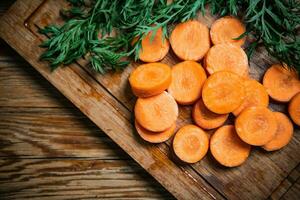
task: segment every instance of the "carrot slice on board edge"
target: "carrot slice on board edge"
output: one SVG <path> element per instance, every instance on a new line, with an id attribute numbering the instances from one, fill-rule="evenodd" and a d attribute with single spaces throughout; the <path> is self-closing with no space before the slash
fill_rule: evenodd
<path id="1" fill-rule="evenodd" d="M 160 94 L 161 93 L 168 88 L 171 83 L 172 77 L 171 69 L 168 65 L 161 63 L 149 63 L 147 64 L 143 64 L 139 66 L 130 74 L 129 81 L 130 84 L 133 92 L 136 96 L 141 97 L 148 97 Z"/>
<path id="2" fill-rule="evenodd" d="M 161 143 L 166 141 L 175 133 L 176 123 L 175 123 L 168 129 L 164 131 L 160 132 L 153 132 L 149 131 L 144 128 L 135 120 L 135 127 L 137 131 L 141 138 L 148 142 L 153 143 Z"/>

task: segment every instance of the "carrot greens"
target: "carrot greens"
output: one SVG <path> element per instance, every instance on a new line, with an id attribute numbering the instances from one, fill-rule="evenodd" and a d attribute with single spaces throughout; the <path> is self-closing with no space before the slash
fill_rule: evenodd
<path id="1" fill-rule="evenodd" d="M 125 58 L 131 56 L 137 59 L 141 48 L 141 41 L 148 32 L 155 32 L 162 27 L 165 36 L 168 37 L 167 29 L 167 25 L 185 21 L 196 17 L 197 14 L 200 10 L 205 15 L 205 6 L 209 4 L 212 14 L 241 16 L 247 27 L 247 32 L 240 36 L 252 35 L 254 41 L 248 46 L 248 55 L 250 56 L 258 44 L 262 43 L 270 54 L 281 62 L 300 71 L 300 40 L 299 36 L 300 12 L 300 3 L 296 0 L 288 0 L 284 1 L 278 0 L 176 0 L 172 1 L 162 0 L 69 0 L 71 8 L 67 10 L 62 10 L 61 14 L 66 20 L 63 26 L 51 25 L 41 29 L 41 33 L 46 34 L 49 38 L 40 45 L 47 50 L 41 55 L 41 59 L 49 61 L 52 69 L 54 69 L 61 65 L 67 65 L 76 61 L 84 56 L 88 58 L 93 69 L 98 72 L 104 73 L 108 70 L 114 70 L 121 69 L 127 66 L 130 62 Z M 133 46 L 131 43 L 134 38 L 138 38 Z"/>

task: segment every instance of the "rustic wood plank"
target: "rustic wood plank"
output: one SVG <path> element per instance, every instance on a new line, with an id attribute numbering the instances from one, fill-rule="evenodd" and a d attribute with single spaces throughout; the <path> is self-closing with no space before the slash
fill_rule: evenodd
<path id="1" fill-rule="evenodd" d="M 270 196 L 270 199 L 272 199 L 276 200 L 281 198 L 295 183 L 300 177 L 300 164 L 294 169 L 293 169 L 286 179 L 282 181 L 282 182 L 273 192 Z"/>
<path id="2" fill-rule="evenodd" d="M 14 108 L 11 107 L 7 108 L 1 108 L 0 123 L 0 156 L 10 158 L 38 158 L 45 157 L 49 158 L 58 157 L 82 157 L 104 159 L 129 159 L 126 153 L 122 150 L 81 113 L 77 110 L 73 108 Z"/>
<path id="3" fill-rule="evenodd" d="M 39 40 L 23 26 L 23 22 L 30 14 L 41 2 L 37 1 L 29 2 L 18 1 L 0 23 L 5 31 L 1 31 L 0 35 L 27 60 L 45 77 L 53 84 L 67 97 L 87 115 L 95 123 L 99 126 L 117 143 L 123 148 L 150 173 L 174 194 L 179 198 L 200 198 L 207 199 L 213 197 L 202 186 L 180 169 L 163 154 L 160 150 L 155 147 L 145 145 L 140 143 L 132 137 L 132 127 L 129 121 L 129 112 L 111 96 L 100 86 L 86 74 L 78 69 L 76 65 L 71 65 L 70 68 L 60 68 L 51 74 L 46 63 L 38 61 L 38 56 L 42 51 L 38 48 Z M 34 54 L 30 51 L 26 51 L 26 49 L 37 49 Z M 22 37 L 22 41 L 14 39 Z M 17 28 L 19 32 L 13 32 Z M 11 31 L 15 35 L 12 37 Z M 18 16 L 14 14 L 18 12 Z M 112 121 L 112 115 L 114 118 Z"/>
<path id="4" fill-rule="evenodd" d="M 76 198 L 87 199 L 92 199 L 96 198 L 107 199 L 173 199 L 153 178 L 146 174 L 144 174 L 144 170 L 132 161 L 110 160 L 57 159 L 2 159 L 0 162 L 0 187 L 1 199 L 56 199 L 72 199 Z"/>
<path id="5" fill-rule="evenodd" d="M 13 61 L 13 59 L 19 57 L 14 54 L 16 53 L 0 54 L 0 107 L 63 107 L 75 107 L 62 95 L 45 79 L 34 69 L 27 63 L 18 61 Z M 11 48 L 7 48 L 7 45 L 0 45 L 0 50 L 5 50 Z M 6 57 L 6 61 L 1 61 L 2 57 Z M 8 62 L 7 59 L 12 59 Z"/>
<path id="6" fill-rule="evenodd" d="M 281 199 L 286 200 L 298 200 L 300 197 L 300 177 L 295 184 L 287 191 Z"/>

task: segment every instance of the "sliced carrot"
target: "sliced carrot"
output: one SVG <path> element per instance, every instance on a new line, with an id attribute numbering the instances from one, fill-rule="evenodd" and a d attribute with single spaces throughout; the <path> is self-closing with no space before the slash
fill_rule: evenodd
<path id="1" fill-rule="evenodd" d="M 296 71 L 283 66 L 279 64 L 274 64 L 267 70 L 264 76 L 263 80 L 263 84 L 267 90 L 268 94 L 275 100 L 282 102 L 288 102 L 296 93 L 300 92 L 300 83 L 298 75 Z"/>
<path id="2" fill-rule="evenodd" d="M 178 57 L 183 60 L 191 60 L 195 61 L 199 60 L 206 54 L 210 47 L 210 40 L 208 27 L 198 21 L 192 20 L 178 24 L 172 32 L 170 38 L 170 42 L 173 50 Z"/>
<path id="3" fill-rule="evenodd" d="M 161 63 L 147 63 L 149 64 L 145 64 L 141 65 L 134 70 L 131 74 L 129 78 L 129 81 L 133 92 L 136 96 L 141 97 L 148 97 L 160 94 L 161 93 L 169 87 L 172 78 L 171 69 L 168 65 Z"/>
<path id="4" fill-rule="evenodd" d="M 142 47 L 142 48 L 139 53 L 139 59 L 145 62 L 156 62 L 162 60 L 167 54 L 169 50 L 170 46 L 169 41 L 164 37 L 163 33 L 162 28 L 160 28 L 155 32 L 157 33 L 153 33 L 153 31 L 149 32 L 143 39 L 141 43 Z"/>
<path id="5" fill-rule="evenodd" d="M 195 102 L 201 95 L 201 90 L 204 83 L 207 77 L 205 72 L 201 65 L 199 63 L 192 61 L 185 61 L 173 66 L 172 71 L 172 80 L 170 85 L 168 89 L 168 91 L 175 99 L 179 104 L 185 105 L 189 105 Z"/>
<path id="6" fill-rule="evenodd" d="M 229 71 L 237 74 L 244 77 L 247 77 L 249 72 L 248 59 L 246 54 L 242 48 L 238 46 L 230 44 L 231 43 L 227 43 L 222 44 L 219 44 L 212 47 L 208 52 L 205 57 L 205 67 L 209 74 L 212 74 L 219 71 Z"/>
<path id="7" fill-rule="evenodd" d="M 264 86 L 257 81 L 252 79 L 246 79 L 244 82 L 245 94 L 246 92 L 245 97 L 241 105 L 236 109 L 232 112 L 235 116 L 239 115 L 245 108 L 252 106 L 260 106 L 267 107 L 269 103 L 269 97 L 267 92 Z"/>
<path id="8" fill-rule="evenodd" d="M 293 134 L 293 125 L 289 118 L 284 114 L 279 112 L 274 112 L 275 117 L 277 121 L 278 125 L 275 135 L 272 140 L 263 146 L 261 147 L 268 151 L 272 151 L 280 149 L 287 145 L 292 138 Z"/>
<path id="9" fill-rule="evenodd" d="M 202 159 L 206 154 L 208 150 L 209 142 L 209 140 L 207 134 L 200 128 L 194 125 L 186 125 L 179 129 L 174 138 L 173 143 L 173 147 L 174 151 L 178 158 L 179 158 L 183 161 L 189 163 L 194 163 Z"/>
<path id="10" fill-rule="evenodd" d="M 240 106 L 244 98 L 245 94 L 245 90 L 243 84 L 243 79 L 239 76 L 231 72 L 223 71 L 215 73 L 208 78 L 203 87 L 202 94 L 202 98 L 204 103 L 207 108 L 213 112 L 220 114 L 226 114 L 231 112 L 235 110 L 239 106 Z"/>
<path id="11" fill-rule="evenodd" d="M 277 122 L 274 113 L 267 108 L 259 106 L 253 106 L 255 107 L 250 107 L 245 109 L 236 119 L 235 124 L 236 130 L 240 138 L 245 142 L 251 145 L 257 146 L 261 146 L 266 144 L 272 140 L 272 139 L 275 135 L 277 128 Z"/>
<path id="12" fill-rule="evenodd" d="M 242 141 L 238 136 L 233 125 L 227 125 L 219 128 L 213 135 L 210 140 L 210 150 L 214 158 L 221 164 L 227 167 L 234 167 L 240 165 L 244 162 L 245 162 L 249 155 L 250 154 L 251 146 Z"/>
<path id="13" fill-rule="evenodd" d="M 215 21 L 212 25 L 210 30 L 210 34 L 212 42 L 214 45 L 224 43 L 230 43 L 238 46 L 242 46 L 243 45 L 245 41 L 245 37 L 241 39 L 237 40 L 234 40 L 234 38 L 238 38 L 241 35 L 246 31 L 245 26 L 236 18 L 230 16 L 226 16 L 219 19 Z"/>
<path id="14" fill-rule="evenodd" d="M 228 117 L 228 114 L 217 114 L 207 109 L 202 100 L 203 99 L 201 99 L 197 101 L 198 102 L 193 106 L 192 116 L 195 123 L 202 128 L 207 129 L 213 129 L 218 127 L 224 124 Z"/>
<path id="15" fill-rule="evenodd" d="M 147 98 L 138 98 L 134 110 L 136 119 L 139 124 L 146 129 L 153 132 L 161 132 L 166 130 L 170 128 L 175 122 L 178 116 L 178 107 L 176 102 L 172 96 L 166 92 L 161 93 L 161 94 Z"/>
<path id="16" fill-rule="evenodd" d="M 292 99 L 289 104 L 288 110 L 289 112 L 289 114 L 294 123 L 298 125 L 299 127 L 300 125 L 300 93 L 297 93 Z"/>
<path id="17" fill-rule="evenodd" d="M 144 128 L 135 120 L 135 127 L 138 133 L 142 139 L 151 143 L 161 143 L 166 141 L 175 133 L 176 123 L 175 123 L 168 129 L 164 131 L 160 132 L 153 132 L 149 131 Z"/>

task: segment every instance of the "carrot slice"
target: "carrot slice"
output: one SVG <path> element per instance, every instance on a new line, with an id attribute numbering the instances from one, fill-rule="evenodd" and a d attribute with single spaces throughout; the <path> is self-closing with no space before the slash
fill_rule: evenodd
<path id="1" fill-rule="evenodd" d="M 272 139 L 275 135 L 277 128 L 277 122 L 274 113 L 267 108 L 259 106 L 255 106 L 257 107 L 250 107 L 244 110 L 236 119 L 235 125 L 236 129 L 237 132 L 240 138 L 245 142 L 251 145 L 260 146 L 264 145 L 271 141 Z"/>
<path id="2" fill-rule="evenodd" d="M 166 92 L 160 94 L 152 97 L 146 98 L 138 98 L 134 109 L 135 113 L 135 117 L 137 121 L 141 126 L 150 131 L 155 132 L 161 132 L 166 130 L 170 128 L 175 122 L 178 116 L 178 107 L 176 102 L 172 96 Z"/>
<path id="3" fill-rule="evenodd" d="M 251 146 L 242 141 L 238 136 L 233 125 L 227 125 L 219 128 L 213 135 L 210 140 L 210 150 L 214 158 L 221 164 L 227 167 L 234 167 L 240 165 L 244 162 L 245 162 L 249 155 L 250 154 Z"/>
<path id="4" fill-rule="evenodd" d="M 292 99 L 289 104 L 288 111 L 290 116 L 294 123 L 298 125 L 299 127 L 300 125 L 300 93 L 299 93 L 295 95 Z"/>
<path id="5" fill-rule="evenodd" d="M 275 135 L 272 140 L 263 146 L 261 147 L 263 148 L 267 151 L 272 151 L 280 149 L 288 144 L 291 139 L 292 139 L 293 133 L 293 125 L 289 118 L 284 114 L 279 112 L 274 112 L 275 117 L 277 121 L 278 125 Z"/>
<path id="6" fill-rule="evenodd" d="M 300 92 L 300 83 L 299 78 L 296 71 L 291 69 L 288 69 L 279 64 L 274 64 L 267 70 L 264 76 L 263 80 L 263 84 L 267 90 L 268 94 L 275 100 L 282 102 L 286 102 L 290 101 L 293 96 L 297 93 Z"/>
<path id="7" fill-rule="evenodd" d="M 237 116 L 246 108 L 252 106 L 260 106 L 267 107 L 269 103 L 269 97 L 267 92 L 264 86 L 257 81 L 252 79 L 248 79 L 244 81 L 245 95 L 245 97 L 241 105 L 236 109 L 232 112 L 235 116 Z"/>
<path id="8" fill-rule="evenodd" d="M 165 90 L 167 89 L 171 82 L 172 76 L 171 72 L 171 68 L 167 65 L 162 63 L 147 63 L 149 64 L 145 64 L 141 65 L 134 70 L 131 74 L 129 78 L 129 81 L 133 92 L 136 96 L 141 97 L 148 97 L 160 94 L 161 93 Z"/>
<path id="9" fill-rule="evenodd" d="M 156 62 L 162 60 L 167 54 L 169 50 L 170 46 L 169 41 L 164 37 L 163 33 L 162 28 L 159 28 L 154 36 L 153 33 L 154 35 L 153 31 L 150 31 L 141 42 L 142 48 L 139 53 L 139 59 L 145 62 Z"/>
<path id="10" fill-rule="evenodd" d="M 198 21 L 192 20 L 186 22 L 178 24 L 172 32 L 170 38 L 170 42 L 173 50 L 178 57 L 183 60 L 191 60 L 195 61 L 199 60 L 206 54 L 210 47 L 210 40 L 208 27 Z"/>
<path id="11" fill-rule="evenodd" d="M 214 113 L 207 109 L 205 105 L 204 104 L 202 99 L 201 99 L 197 101 L 197 102 L 194 106 L 192 112 L 192 116 L 195 123 L 202 128 L 207 129 L 213 129 L 218 127 L 224 124 L 228 117 L 228 114 L 218 114 Z"/>
<path id="12" fill-rule="evenodd" d="M 174 123 L 171 127 L 164 131 L 160 132 L 153 132 L 149 131 L 144 128 L 135 120 L 135 127 L 137 131 L 141 138 L 148 142 L 153 143 L 161 143 L 166 141 L 175 133 L 176 123 Z"/>
<path id="13" fill-rule="evenodd" d="M 173 143 L 173 147 L 174 151 L 178 158 L 179 158 L 183 161 L 189 163 L 194 163 L 202 159 L 206 154 L 208 150 L 209 142 L 209 140 L 207 134 L 200 128 L 194 125 L 186 125 L 179 129 L 174 138 Z"/>
<path id="14" fill-rule="evenodd" d="M 247 77 L 249 72 L 248 59 L 246 54 L 242 48 L 238 46 L 230 44 L 224 44 L 219 44 L 212 47 L 208 52 L 205 57 L 205 67 L 209 74 L 212 74 L 219 71 L 229 71 L 237 74 L 244 77 Z"/>
<path id="15" fill-rule="evenodd" d="M 192 61 L 185 61 L 175 65 L 172 69 L 172 80 L 170 85 L 168 89 L 168 91 L 175 99 L 179 104 L 185 105 L 189 105 L 195 102 L 201 95 L 201 90 L 204 83 L 207 77 L 205 72 L 201 65 L 199 63 Z"/>
<path id="16" fill-rule="evenodd" d="M 238 46 L 242 46 L 243 45 L 245 41 L 245 37 L 241 39 L 237 40 L 234 40 L 234 38 L 237 38 L 246 31 L 245 26 L 236 18 L 230 16 L 226 16 L 219 19 L 215 21 L 212 25 L 210 30 L 210 34 L 212 42 L 214 45 L 224 43 L 230 43 Z"/>
<path id="17" fill-rule="evenodd" d="M 220 114 L 226 114 L 231 112 L 237 108 L 242 102 L 244 98 L 245 94 L 243 83 L 243 79 L 239 76 L 231 72 L 222 71 L 215 73 L 208 78 L 203 87 L 202 94 L 202 98 L 204 103 L 207 108 L 213 112 Z"/>

